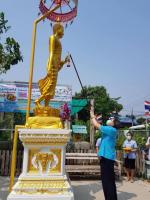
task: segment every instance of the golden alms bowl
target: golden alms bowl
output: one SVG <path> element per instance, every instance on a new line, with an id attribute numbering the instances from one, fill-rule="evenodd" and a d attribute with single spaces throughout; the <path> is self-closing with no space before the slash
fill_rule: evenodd
<path id="1" fill-rule="evenodd" d="M 132 148 L 130 147 L 126 147 L 122 149 L 127 153 L 131 152 Z"/>

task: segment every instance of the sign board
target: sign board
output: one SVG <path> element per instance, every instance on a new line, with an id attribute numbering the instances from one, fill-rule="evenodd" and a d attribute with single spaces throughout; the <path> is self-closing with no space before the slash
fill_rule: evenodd
<path id="1" fill-rule="evenodd" d="M 28 83 L 22 82 L 0 82 L 0 112 L 26 112 L 27 105 L 28 89 Z M 64 102 L 68 102 L 69 103 L 72 99 L 72 90 L 70 86 L 61 85 L 57 85 L 59 86 L 56 86 L 55 95 L 54 99 L 50 102 L 50 104 L 52 107 L 59 108 Z M 31 106 L 31 112 L 35 106 L 34 101 L 40 96 L 40 92 L 37 83 L 33 83 L 32 87 Z"/>
<path id="2" fill-rule="evenodd" d="M 87 134 L 87 127 L 83 125 L 72 125 L 72 131 L 73 133 L 77 133 L 78 135 L 78 133 L 83 134 Z"/>

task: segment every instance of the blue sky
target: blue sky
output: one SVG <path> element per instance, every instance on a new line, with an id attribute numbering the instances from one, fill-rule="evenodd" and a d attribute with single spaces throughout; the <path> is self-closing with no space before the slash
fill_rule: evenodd
<path id="1" fill-rule="evenodd" d="M 81 78 L 83 85 L 92 86 L 101 85 L 105 86 L 108 92 L 112 98 L 120 96 L 122 97 L 119 102 L 123 104 L 124 108 L 124 113 L 131 113 L 132 107 L 135 114 L 138 114 L 145 111 L 144 110 L 143 100 L 150 100 L 150 16 L 150 0 L 79 0 L 78 17 L 75 19 L 73 24 L 66 29 L 64 37 L 62 40 L 63 48 L 63 56 L 67 55 L 68 50 L 72 54 Z M 39 0 L 0 0 L 0 10 L 5 12 L 6 17 L 9 21 L 9 25 L 12 27 L 7 35 L 12 36 L 20 43 L 21 49 L 24 59 L 23 63 L 19 63 L 17 66 L 13 66 L 11 70 L 6 74 L 1 76 L 1 79 L 12 81 L 28 81 L 29 75 L 29 68 L 31 48 L 32 25 L 35 18 L 37 18 Z M 48 56 L 48 40 L 52 31 L 48 21 L 43 22 L 38 25 L 36 49 L 35 55 L 34 82 L 45 76 L 46 72 L 46 64 Z M 72 85 L 73 92 L 80 91 L 81 88 L 73 67 L 69 68 L 64 67 L 59 74 L 58 82 L 59 84 Z"/>

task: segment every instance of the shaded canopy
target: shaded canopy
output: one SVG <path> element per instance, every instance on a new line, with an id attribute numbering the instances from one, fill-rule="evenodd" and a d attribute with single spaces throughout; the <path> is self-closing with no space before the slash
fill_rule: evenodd
<path id="1" fill-rule="evenodd" d="M 73 99 L 72 102 L 72 108 L 71 115 L 73 115 L 77 113 L 83 109 L 88 103 L 88 100 L 86 99 Z"/>

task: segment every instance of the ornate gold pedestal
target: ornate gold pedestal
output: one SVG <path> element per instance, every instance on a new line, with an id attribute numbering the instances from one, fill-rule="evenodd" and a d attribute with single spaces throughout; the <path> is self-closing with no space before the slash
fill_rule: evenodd
<path id="1" fill-rule="evenodd" d="M 50 129 L 55 128 L 53 129 L 57 128 L 61 129 L 63 128 L 62 121 L 61 122 L 60 118 L 56 117 L 50 118 L 52 117 L 41 117 L 38 116 L 34 117 L 29 117 L 26 125 L 27 128 L 43 128 Z"/>
<path id="2" fill-rule="evenodd" d="M 19 129 L 19 138 L 23 143 L 24 147 L 23 170 L 22 174 L 19 177 L 18 181 L 13 188 L 12 192 L 10 194 L 7 199 L 10 200 L 32 200 L 36 199 L 49 200 L 74 200 L 72 189 L 65 172 L 65 150 L 66 144 L 70 138 L 70 130 L 60 129 L 30 129 L 26 128 L 24 129 Z"/>
<path id="3" fill-rule="evenodd" d="M 49 129 L 56 128 L 60 129 L 63 128 L 62 122 L 59 116 L 60 116 L 60 111 L 57 109 L 49 107 L 45 107 L 41 106 L 39 107 L 35 107 L 34 110 L 34 115 L 36 116 L 30 117 L 29 117 L 26 123 L 26 127 L 29 128 L 44 128 Z"/>

